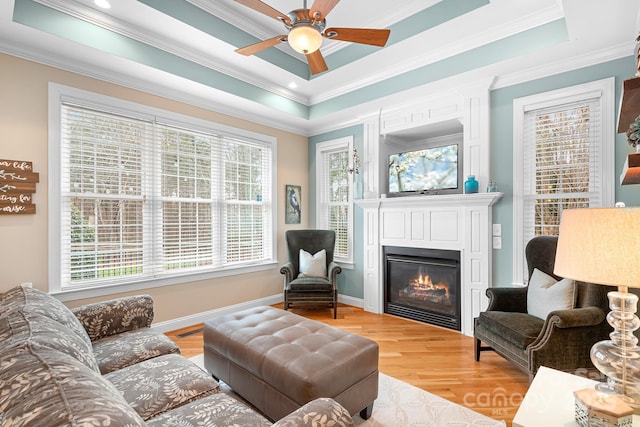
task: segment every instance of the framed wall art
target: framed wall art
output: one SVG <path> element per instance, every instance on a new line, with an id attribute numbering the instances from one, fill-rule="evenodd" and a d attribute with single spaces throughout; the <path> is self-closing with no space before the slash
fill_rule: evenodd
<path id="1" fill-rule="evenodd" d="M 285 224 L 301 224 L 301 187 L 296 185 L 285 185 Z"/>
<path id="2" fill-rule="evenodd" d="M 0 159 L 0 214 L 36 214 L 36 206 L 33 202 L 33 195 L 36 191 L 36 185 L 39 181 L 39 173 L 34 172 L 32 162 L 27 161 Z"/>

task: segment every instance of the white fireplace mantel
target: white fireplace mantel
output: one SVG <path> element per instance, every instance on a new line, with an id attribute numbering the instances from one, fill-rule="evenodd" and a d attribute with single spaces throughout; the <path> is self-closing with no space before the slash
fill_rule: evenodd
<path id="1" fill-rule="evenodd" d="M 473 333 L 473 320 L 488 304 L 485 292 L 491 283 L 492 249 L 491 228 L 492 220 L 492 205 L 502 197 L 502 193 L 489 193 L 442 195 L 429 195 L 381 198 L 381 194 L 385 192 L 386 178 L 384 168 L 387 163 L 381 156 L 380 144 L 384 143 L 385 135 L 414 134 L 439 128 L 446 123 L 459 122 L 463 129 L 463 176 L 474 175 L 484 189 L 490 180 L 490 145 L 489 90 L 494 80 L 476 82 L 417 100 L 412 104 L 395 108 L 388 106 L 373 114 L 362 118 L 363 128 L 362 174 L 364 199 L 357 200 L 355 204 L 364 210 L 364 244 L 363 248 L 364 270 L 363 284 L 364 310 L 382 314 L 384 307 L 382 249 L 384 245 L 456 250 L 461 251 L 461 315 L 461 332 L 470 337 Z"/>
<path id="2" fill-rule="evenodd" d="M 360 199 L 355 201 L 356 205 L 366 208 L 377 208 L 381 206 L 388 207 L 399 207 L 422 206 L 437 207 L 457 205 L 457 206 L 480 205 L 492 206 L 502 197 L 503 193 L 495 192 L 493 193 L 458 194 L 438 195 L 426 195 L 399 197 L 387 197 L 372 199 Z"/>
<path id="3" fill-rule="evenodd" d="M 384 313 L 384 285 L 382 251 L 383 246 L 394 246 L 454 250 L 460 251 L 461 258 L 461 333 L 471 336 L 473 332 L 473 319 L 486 309 L 487 303 L 485 293 L 489 285 L 491 274 L 491 208 L 502 196 L 502 192 L 452 195 L 404 197 L 356 200 L 355 204 L 363 208 L 364 226 L 364 310 L 376 313 Z"/>

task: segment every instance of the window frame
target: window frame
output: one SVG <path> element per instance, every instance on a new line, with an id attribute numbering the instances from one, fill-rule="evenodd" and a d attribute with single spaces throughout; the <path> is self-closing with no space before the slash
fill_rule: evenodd
<path id="1" fill-rule="evenodd" d="M 525 176 L 524 169 L 525 114 L 530 111 L 597 98 L 600 104 L 601 120 L 600 126 L 602 138 L 598 148 L 600 152 L 598 154 L 602 161 L 600 170 L 601 190 L 601 206 L 613 206 L 615 195 L 615 184 L 614 180 L 615 168 L 615 126 L 614 122 L 615 110 L 614 100 L 615 88 L 615 78 L 612 77 L 586 83 L 514 99 L 513 104 L 513 240 L 513 286 L 523 286 L 527 284 L 525 251 L 524 196 Z M 535 174 L 535 167 L 531 169 Z"/>
<path id="2" fill-rule="evenodd" d="M 142 104 L 55 83 L 49 83 L 48 114 L 48 170 L 48 201 L 49 237 L 48 241 L 49 265 L 48 277 L 49 281 L 49 291 L 63 301 L 101 296 L 228 276 L 267 270 L 277 267 L 277 209 L 276 205 L 277 169 L 277 137 L 252 132 Z M 245 138 L 262 143 L 271 149 L 271 170 L 270 179 L 271 200 L 266 219 L 270 224 L 270 258 L 260 262 L 252 261 L 243 265 L 234 265 L 203 269 L 196 272 L 182 272 L 175 274 L 166 272 L 134 282 L 102 284 L 80 288 L 65 288 L 62 284 L 62 279 L 63 205 L 61 196 L 63 188 L 61 124 L 63 102 L 69 102 L 100 111 L 119 113 L 145 120 L 152 120 L 161 124 L 167 123 L 193 131 L 230 135 L 239 138 Z M 153 210 L 161 200 L 152 200 Z M 152 216 L 157 220 L 157 214 L 152 211 Z M 150 237 L 146 237 L 145 243 L 149 241 Z M 155 150 L 152 157 L 157 157 Z"/>
<path id="3" fill-rule="evenodd" d="M 316 224 L 318 228 L 328 228 L 327 219 L 327 204 L 328 192 L 324 185 L 324 178 L 325 174 L 324 165 L 324 158 L 327 153 L 346 150 L 348 154 L 349 162 L 348 167 L 353 169 L 353 160 L 352 155 L 354 147 L 354 137 L 352 135 L 344 137 L 322 142 L 316 144 Z M 348 257 L 334 256 L 334 261 L 344 268 L 353 268 L 354 260 L 354 177 L 350 177 L 349 182 L 349 194 L 348 198 L 349 212 L 347 220 L 348 228 Z"/>

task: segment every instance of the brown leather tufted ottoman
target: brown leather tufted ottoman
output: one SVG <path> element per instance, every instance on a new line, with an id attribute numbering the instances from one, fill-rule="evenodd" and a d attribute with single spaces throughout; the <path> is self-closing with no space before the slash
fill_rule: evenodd
<path id="1" fill-rule="evenodd" d="M 378 345 L 374 341 L 277 308 L 265 306 L 245 310 L 211 319 L 204 323 L 204 363 L 207 370 L 230 386 L 240 395 L 271 419 L 278 419 L 317 397 L 331 397 L 340 403 L 353 415 L 358 412 L 365 419 L 370 417 L 378 391 Z"/>

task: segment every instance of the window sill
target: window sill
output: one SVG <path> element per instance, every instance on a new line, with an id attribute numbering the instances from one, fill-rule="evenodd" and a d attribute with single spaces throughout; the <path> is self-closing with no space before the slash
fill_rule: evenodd
<path id="1" fill-rule="evenodd" d="M 254 265 L 249 267 L 240 267 L 201 273 L 189 274 L 164 278 L 158 278 L 140 281 L 135 283 L 104 285 L 71 289 L 51 291 L 50 294 L 54 296 L 61 301 L 72 301 L 89 298 L 113 295 L 128 292 L 135 292 L 159 287 L 175 285 L 228 276 L 244 274 L 273 269 L 278 267 L 277 263 L 274 261 L 258 265 Z"/>

